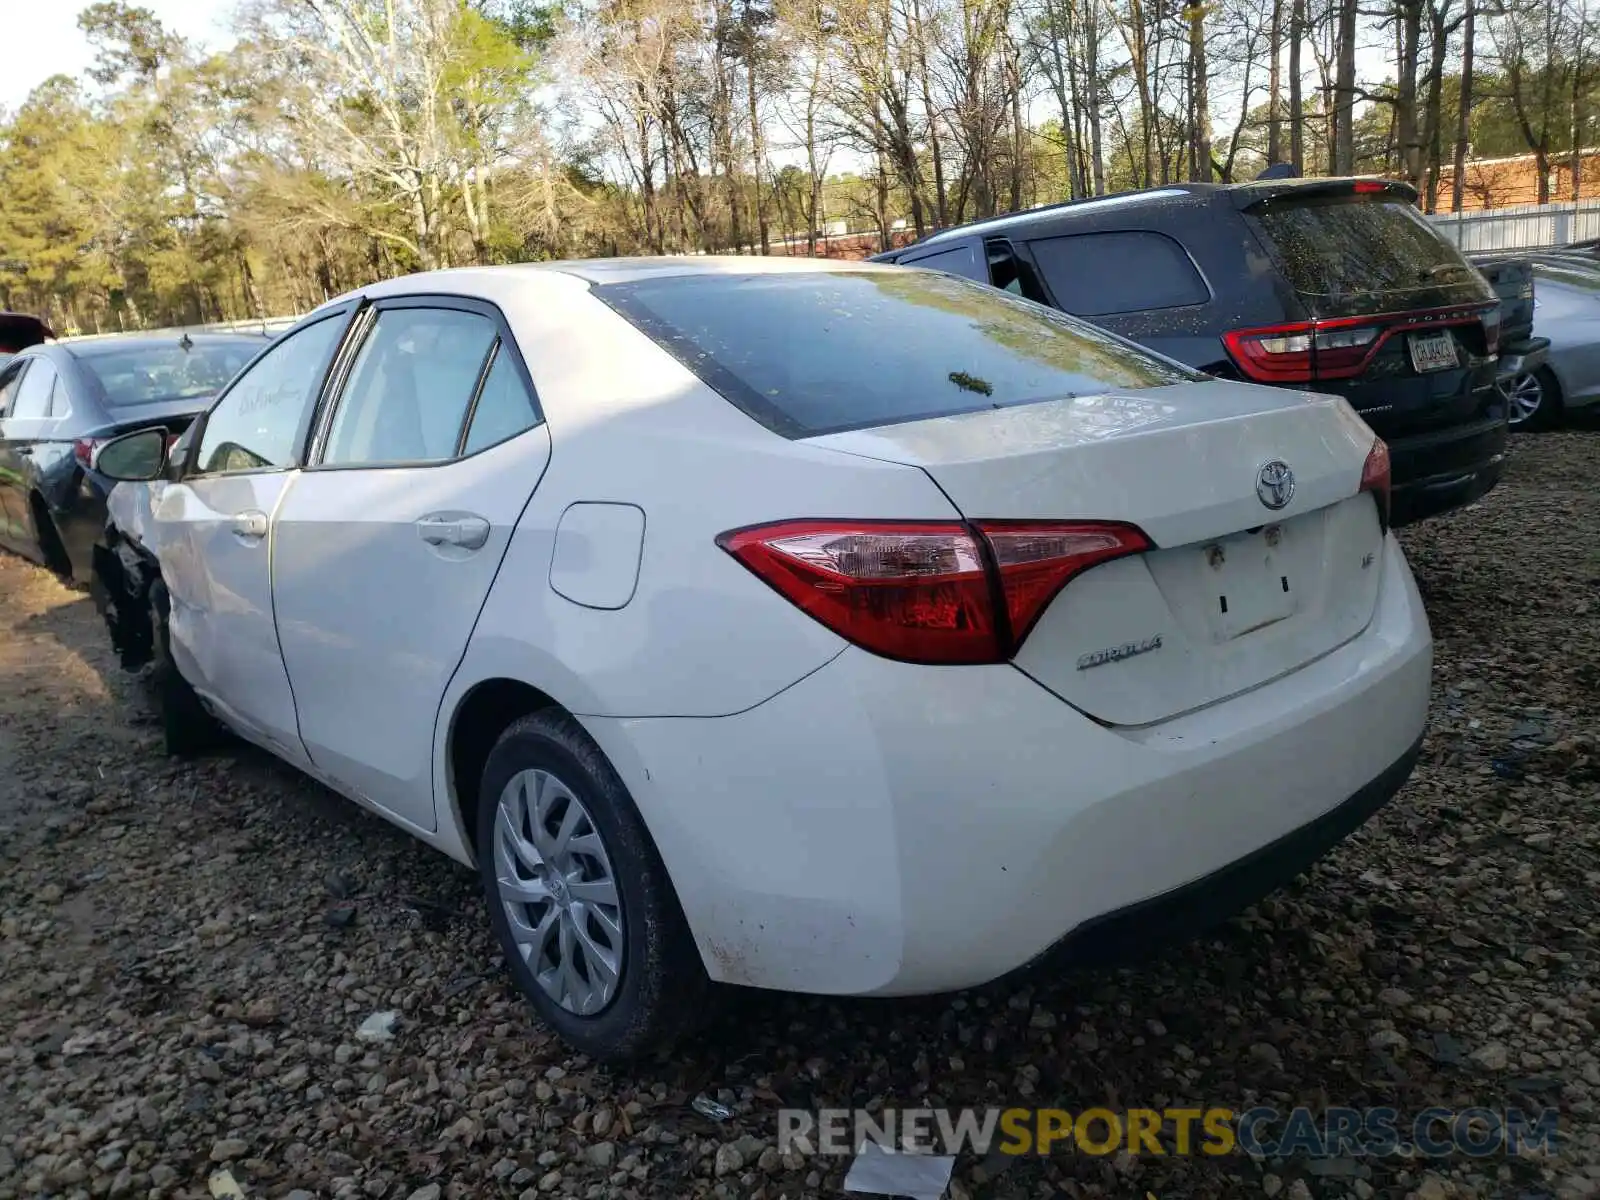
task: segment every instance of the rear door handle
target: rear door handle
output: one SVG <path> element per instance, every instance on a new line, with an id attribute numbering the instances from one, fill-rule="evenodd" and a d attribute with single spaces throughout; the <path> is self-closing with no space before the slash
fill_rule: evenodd
<path id="1" fill-rule="evenodd" d="M 453 517 L 426 517 L 418 520 L 417 527 L 422 540 L 431 545 L 437 546 L 450 545 L 472 550 L 479 549 L 487 542 L 491 528 L 489 520 L 474 516 Z"/>
<path id="2" fill-rule="evenodd" d="M 260 511 L 252 510 L 236 514 L 233 519 L 232 528 L 234 534 L 244 539 L 257 540 L 266 536 L 268 529 L 268 516 Z"/>

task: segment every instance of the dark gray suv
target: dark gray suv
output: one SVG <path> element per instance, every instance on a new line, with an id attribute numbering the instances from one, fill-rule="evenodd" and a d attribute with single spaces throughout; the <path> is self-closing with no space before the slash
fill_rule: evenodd
<path id="1" fill-rule="evenodd" d="M 1507 441 L 1507 402 L 1495 384 L 1501 317 L 1497 296 L 1484 279 L 1415 209 L 1416 192 L 1405 184 L 1372 179 L 1316 179 L 1225 185 L 1183 184 L 1051 206 L 948 229 L 874 259 L 957 273 L 1075 314 L 1177 360 L 1219 376 L 1343 395 L 1389 446 L 1392 458 L 1394 524 L 1403 524 L 1467 504 L 1488 492 L 1500 478 Z"/>

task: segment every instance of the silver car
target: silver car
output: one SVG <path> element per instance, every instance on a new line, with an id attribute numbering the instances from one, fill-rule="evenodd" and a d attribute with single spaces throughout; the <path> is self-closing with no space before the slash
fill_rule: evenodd
<path id="1" fill-rule="evenodd" d="M 1531 372 L 1519 373 L 1502 385 L 1510 402 L 1512 426 L 1525 431 L 1554 427 L 1566 413 L 1600 408 L 1600 262 L 1584 256 L 1554 253 L 1535 259 L 1535 334 L 1551 340 L 1544 365 Z"/>

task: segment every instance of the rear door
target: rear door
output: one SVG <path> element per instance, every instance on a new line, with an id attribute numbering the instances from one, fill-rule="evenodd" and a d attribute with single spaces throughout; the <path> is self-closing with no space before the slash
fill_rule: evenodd
<path id="1" fill-rule="evenodd" d="M 461 658 L 518 520 L 549 460 L 550 446 L 526 367 L 502 318 L 492 306 L 443 297 L 388 300 L 370 309 L 314 443 L 311 464 L 285 499 L 274 521 L 273 598 L 280 644 L 298 707 L 300 736 L 316 766 L 376 806 L 421 829 L 435 828 L 431 753 L 438 705 Z"/>
<path id="2" fill-rule="evenodd" d="M 170 600 L 169 628 L 172 656 L 186 680 L 221 712 L 236 729 L 294 762 L 306 761 L 297 733 L 294 704 L 274 629 L 270 575 L 270 519 L 298 472 L 315 402 L 351 313 L 346 307 L 320 317 L 277 342 L 239 376 L 207 414 L 179 482 L 152 486 L 151 536 Z"/>

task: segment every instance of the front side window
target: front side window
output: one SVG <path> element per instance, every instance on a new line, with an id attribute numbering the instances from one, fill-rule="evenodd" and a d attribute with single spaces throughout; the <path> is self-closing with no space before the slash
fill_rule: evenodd
<path id="1" fill-rule="evenodd" d="M 661 276 L 598 287 L 595 293 L 746 414 L 783 437 L 798 438 L 1044 401 L 1139 390 L 1205 378 L 1083 322 L 991 287 L 946 274 L 889 268 L 764 274 Z"/>
<path id="2" fill-rule="evenodd" d="M 197 457 L 197 470 L 204 473 L 288 468 L 298 461 L 298 437 L 308 406 L 313 402 L 344 327 L 343 313 L 320 320 L 282 339 L 240 376 L 207 417 Z"/>
<path id="3" fill-rule="evenodd" d="M 327 435 L 323 465 L 368 465 L 440 462 L 456 456 L 467 414 L 497 336 L 496 324 L 484 315 L 460 310 L 418 307 L 380 310 L 354 361 Z"/>
<path id="4" fill-rule="evenodd" d="M 943 271 L 976 280 L 982 278 L 975 247 L 970 243 L 912 259 L 901 259 L 903 266 Z"/>

